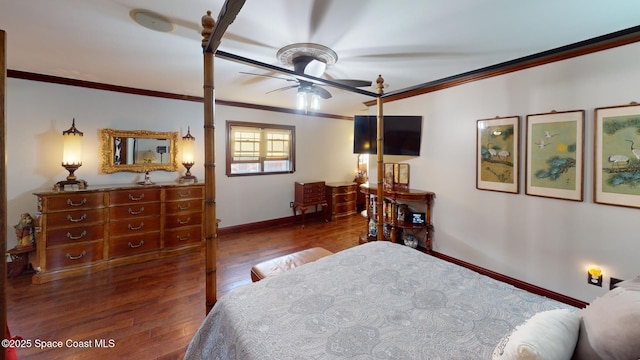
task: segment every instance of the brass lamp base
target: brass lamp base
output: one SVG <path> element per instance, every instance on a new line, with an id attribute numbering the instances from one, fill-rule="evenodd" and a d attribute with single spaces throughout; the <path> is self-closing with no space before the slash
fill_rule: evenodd
<path id="1" fill-rule="evenodd" d="M 86 189 L 87 187 L 87 183 L 85 180 L 79 179 L 75 179 L 77 180 L 65 180 L 57 182 L 53 187 L 53 190 L 58 191 L 64 191 L 64 187 L 67 186 L 77 185 L 79 189 Z"/>
<path id="2" fill-rule="evenodd" d="M 184 176 L 181 176 L 179 180 L 179 183 L 183 183 L 186 181 L 192 181 L 195 183 L 199 182 L 198 181 L 196 176 L 193 176 L 190 172 L 190 168 L 195 164 L 193 163 L 183 163 L 183 165 L 187 170 Z"/>
<path id="3" fill-rule="evenodd" d="M 87 189 L 87 182 L 81 179 L 77 179 L 74 173 L 82 164 L 61 164 L 65 169 L 69 171 L 69 174 L 65 180 L 57 182 L 53 187 L 53 190 L 58 191 L 64 191 L 64 187 L 67 186 L 77 185 L 79 189 Z"/>

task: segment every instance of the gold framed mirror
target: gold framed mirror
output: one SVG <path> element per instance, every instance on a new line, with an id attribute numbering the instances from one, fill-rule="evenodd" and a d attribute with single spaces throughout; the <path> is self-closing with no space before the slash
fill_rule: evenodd
<path id="1" fill-rule="evenodd" d="M 171 171 L 177 171 L 177 146 L 178 132 L 157 132 L 142 130 L 125 130 L 101 129 L 102 153 L 102 173 L 127 172 L 145 172 L 158 170 Z"/>

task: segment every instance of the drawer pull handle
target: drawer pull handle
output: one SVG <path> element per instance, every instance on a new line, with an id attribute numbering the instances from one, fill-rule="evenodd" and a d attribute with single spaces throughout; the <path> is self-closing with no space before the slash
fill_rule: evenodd
<path id="1" fill-rule="evenodd" d="M 140 240 L 139 244 L 135 245 L 130 242 L 128 242 L 128 246 L 131 248 L 136 248 L 141 247 L 144 243 L 144 241 L 142 240 Z"/>
<path id="2" fill-rule="evenodd" d="M 184 237 L 180 237 L 178 234 L 176 237 L 179 241 L 185 241 L 189 239 L 190 237 L 190 233 L 189 233 Z"/>
<path id="3" fill-rule="evenodd" d="M 144 208 L 142 205 L 138 211 L 135 211 L 130 208 L 128 210 L 129 214 L 133 215 L 137 215 L 143 212 L 144 212 Z"/>
<path id="4" fill-rule="evenodd" d="M 144 197 L 144 193 L 141 193 L 139 197 L 135 197 L 131 194 L 128 194 L 129 199 L 133 201 L 138 201 L 143 199 Z"/>
<path id="5" fill-rule="evenodd" d="M 84 198 L 78 203 L 75 203 L 70 199 L 67 200 L 67 204 L 70 206 L 81 206 L 86 204 L 87 200 L 88 199 Z"/>
<path id="6" fill-rule="evenodd" d="M 186 224 L 190 222 L 190 217 L 187 217 L 187 219 L 183 221 L 179 219 L 177 219 L 177 222 L 182 225 Z"/>
<path id="7" fill-rule="evenodd" d="M 187 203 L 186 207 L 181 204 L 177 204 L 179 205 L 177 206 L 179 210 L 185 210 L 190 208 L 191 203 Z"/>
<path id="8" fill-rule="evenodd" d="M 71 222 L 80 222 L 87 219 L 87 215 L 85 212 L 80 218 L 74 219 L 71 215 L 67 215 L 67 220 Z"/>
<path id="9" fill-rule="evenodd" d="M 191 191 L 189 189 L 188 191 L 183 193 L 181 192 L 179 192 L 177 193 L 179 197 L 186 197 L 191 195 Z"/>
<path id="10" fill-rule="evenodd" d="M 128 224 L 128 229 L 131 230 L 140 230 L 144 225 L 144 224 L 142 221 L 139 226 L 135 227 L 130 224 Z"/>
<path id="11" fill-rule="evenodd" d="M 77 260 L 81 258 L 85 255 L 86 255 L 86 251 L 83 250 L 81 254 L 77 256 L 73 256 L 67 252 L 66 257 L 67 258 L 71 260 Z"/>
<path id="12" fill-rule="evenodd" d="M 87 235 L 87 233 L 85 229 L 79 236 L 73 236 L 69 231 L 66 235 L 69 239 L 73 240 L 77 240 L 82 238 Z"/>

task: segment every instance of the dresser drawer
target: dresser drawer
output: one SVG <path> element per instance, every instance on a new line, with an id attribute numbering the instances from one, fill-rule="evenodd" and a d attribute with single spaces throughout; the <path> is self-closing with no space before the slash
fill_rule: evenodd
<path id="1" fill-rule="evenodd" d="M 125 218 L 132 219 L 132 218 L 148 216 L 157 215 L 161 214 L 161 202 L 152 202 L 150 203 L 144 203 L 130 204 L 118 206 L 114 206 L 109 209 L 110 218 L 115 220 Z"/>
<path id="2" fill-rule="evenodd" d="M 160 230 L 160 216 L 148 216 L 138 218 L 126 219 L 111 221 L 109 227 L 110 237 L 127 236 L 158 231 Z"/>
<path id="3" fill-rule="evenodd" d="M 354 202 L 356 199 L 356 193 L 354 192 L 350 192 L 352 193 L 347 193 L 337 194 L 333 196 L 335 203 L 340 204 L 338 203 L 350 202 Z"/>
<path id="4" fill-rule="evenodd" d="M 96 223 L 102 223 L 104 220 L 104 209 L 89 209 L 87 210 L 78 210 L 63 212 L 55 212 L 46 214 L 48 229 L 60 227 L 65 227 L 82 225 Z"/>
<path id="5" fill-rule="evenodd" d="M 168 215 L 165 218 L 165 229 L 171 229 L 188 226 L 199 225 L 202 223 L 202 212 L 197 212 L 195 213 L 180 214 Z"/>
<path id="6" fill-rule="evenodd" d="M 327 186 L 327 195 L 331 194 L 330 193 L 338 195 L 339 194 L 345 194 L 349 193 L 356 192 L 356 186 L 354 185 L 352 186 L 345 186 L 333 187 Z"/>
<path id="7" fill-rule="evenodd" d="M 46 264 L 48 270 L 58 269 L 66 267 L 94 263 L 102 259 L 103 244 L 102 241 L 94 241 L 67 245 L 50 248 L 47 249 L 46 256 Z"/>
<path id="8" fill-rule="evenodd" d="M 142 189 L 131 189 L 111 191 L 109 194 L 110 200 L 110 204 L 114 205 L 129 204 L 148 202 L 155 202 L 160 201 L 161 195 L 159 188 L 152 188 L 146 189 L 140 188 Z"/>
<path id="9" fill-rule="evenodd" d="M 62 228 L 47 229 L 46 236 L 47 247 L 65 244 L 71 244 L 103 239 L 104 231 L 104 227 L 102 223 L 101 224 L 82 226 L 77 226 Z"/>
<path id="10" fill-rule="evenodd" d="M 335 209 L 335 214 L 351 214 L 356 212 L 356 206 L 355 202 L 350 202 L 352 203 L 346 203 L 336 204 Z"/>
<path id="11" fill-rule="evenodd" d="M 165 203 L 165 210 L 167 215 L 172 214 L 190 212 L 202 212 L 203 203 L 202 199 L 191 199 L 193 200 L 188 200 L 169 202 Z"/>
<path id="12" fill-rule="evenodd" d="M 196 187 L 178 187 L 170 188 L 166 189 L 165 194 L 165 201 L 172 201 L 190 199 L 199 199 L 203 198 L 203 187 L 198 186 Z"/>
<path id="13" fill-rule="evenodd" d="M 165 240 L 165 247 L 174 247 L 181 246 L 187 244 L 199 242 L 202 240 L 202 231 L 201 226 L 190 226 L 192 227 L 187 227 L 168 230 L 165 235 L 164 242 Z"/>
<path id="14" fill-rule="evenodd" d="M 65 211 L 69 211 L 99 208 L 104 206 L 104 197 L 102 193 L 95 193 L 91 192 L 85 193 L 81 192 L 79 193 L 67 193 L 69 194 L 51 196 L 47 198 L 46 212 Z"/>
<path id="15" fill-rule="evenodd" d="M 311 184 L 307 184 L 303 185 L 303 190 L 302 190 L 305 195 L 305 196 L 317 194 L 322 193 L 324 193 L 324 189 L 325 187 L 324 183 L 313 183 Z"/>
<path id="16" fill-rule="evenodd" d="M 137 235 L 127 236 L 116 238 L 112 238 L 109 242 L 109 258 L 123 257 L 145 252 L 158 250 L 160 242 L 160 232 L 153 232 Z"/>

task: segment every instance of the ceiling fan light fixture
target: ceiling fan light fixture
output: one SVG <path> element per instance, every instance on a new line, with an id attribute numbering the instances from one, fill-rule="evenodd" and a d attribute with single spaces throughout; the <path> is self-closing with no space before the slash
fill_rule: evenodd
<path id="1" fill-rule="evenodd" d="M 321 99 L 320 95 L 319 95 L 315 93 L 311 93 L 310 105 L 309 106 L 311 110 L 319 110 L 320 108 L 320 103 Z"/>
<path id="2" fill-rule="evenodd" d="M 313 88 L 307 87 L 300 87 L 297 92 L 296 99 L 296 108 L 299 110 L 303 110 L 306 112 L 309 110 L 313 110 L 315 111 L 320 109 L 321 97 Z"/>
<path id="3" fill-rule="evenodd" d="M 296 97 L 296 108 L 299 110 L 306 110 L 308 102 L 307 101 L 307 93 L 306 89 L 302 88 L 299 88 Z"/>
<path id="4" fill-rule="evenodd" d="M 325 63 L 315 59 L 310 62 L 307 65 L 304 70 L 304 74 L 316 77 L 319 77 L 323 75 L 327 67 Z"/>
<path id="5" fill-rule="evenodd" d="M 283 66 L 296 68 L 296 71 L 313 76 L 319 77 L 328 68 L 332 66 L 337 62 L 338 58 L 337 54 L 331 49 L 323 45 L 312 43 L 293 43 L 295 44 L 288 45 L 278 50 L 276 57 Z M 311 65 L 314 66 L 325 67 L 319 75 L 315 75 L 307 72 L 312 70 L 306 68 L 313 62 L 319 62 L 323 64 Z M 297 68 L 301 66 L 301 70 Z"/>

